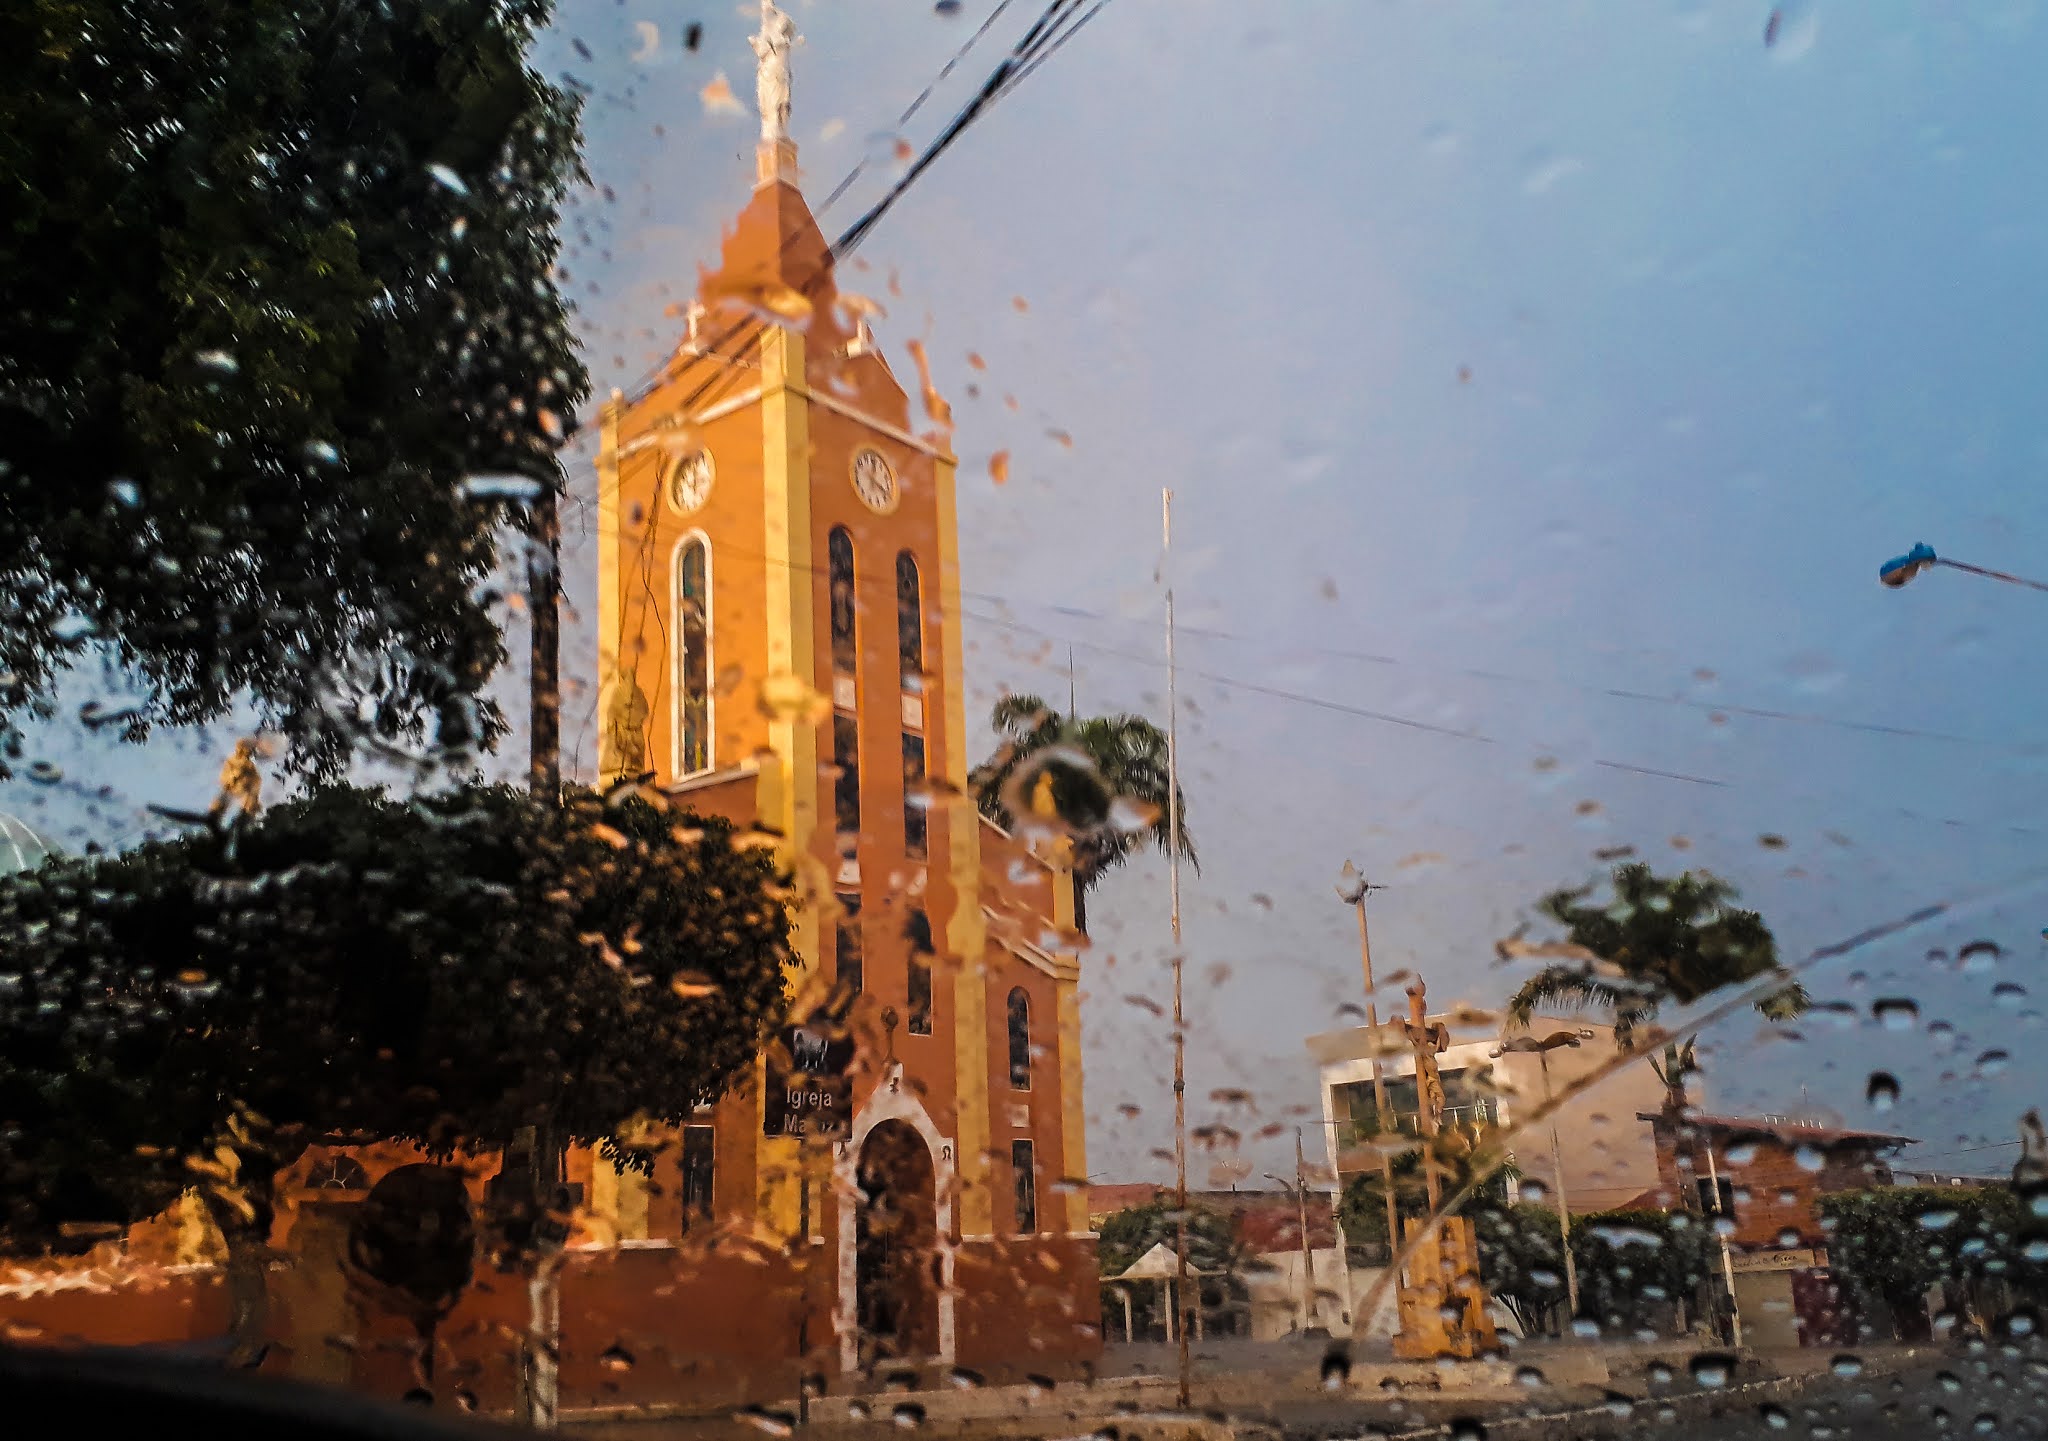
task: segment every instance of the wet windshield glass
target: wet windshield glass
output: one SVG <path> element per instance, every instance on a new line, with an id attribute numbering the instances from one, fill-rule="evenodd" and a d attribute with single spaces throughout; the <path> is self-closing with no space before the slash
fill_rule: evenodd
<path id="1" fill-rule="evenodd" d="M 289 1384 L 317 1410 L 363 1399 L 547 1429 L 1347 1436 L 1663 1425 L 1677 1435 L 2023 1433 L 2040 1426 L 2048 1210 L 2037 972 L 2048 950 L 2036 672 L 2048 627 L 2040 185 L 2048 15 L 2035 4 L 1246 5 L 1097 0 L 745 4 L 26 1 L 0 24 L 0 1358 L 176 1361 L 231 1396 Z"/>

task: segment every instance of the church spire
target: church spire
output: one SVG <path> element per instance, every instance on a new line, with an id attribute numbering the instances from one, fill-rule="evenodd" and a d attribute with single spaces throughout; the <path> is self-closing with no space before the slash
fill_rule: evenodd
<path id="1" fill-rule="evenodd" d="M 796 184 L 796 147 L 788 132 L 791 94 L 789 52 L 801 39 L 791 19 L 770 0 L 761 0 L 761 26 L 749 41 L 757 57 L 757 101 L 761 116 L 761 136 L 758 150 L 757 185 L 765 185 L 778 181 Z"/>

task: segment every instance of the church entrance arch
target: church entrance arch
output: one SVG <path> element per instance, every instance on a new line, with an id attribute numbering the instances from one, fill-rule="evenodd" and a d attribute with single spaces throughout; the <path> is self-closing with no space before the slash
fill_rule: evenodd
<path id="1" fill-rule="evenodd" d="M 939 1311 L 941 1261 L 935 1166 L 925 1138 L 905 1120 L 889 1119 L 874 1126 L 864 1139 L 856 1166 L 855 1300 L 862 1361 L 926 1358 L 940 1354 Z"/>

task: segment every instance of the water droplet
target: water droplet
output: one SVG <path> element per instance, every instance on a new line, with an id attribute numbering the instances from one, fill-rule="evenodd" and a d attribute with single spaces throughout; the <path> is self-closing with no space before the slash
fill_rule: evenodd
<path id="1" fill-rule="evenodd" d="M 1778 63 L 1792 63 L 1802 58 L 1812 50 L 1818 36 L 1819 22 L 1814 0 L 1783 0 L 1771 12 L 1765 24 L 1764 43 Z"/>
<path id="2" fill-rule="evenodd" d="M 435 163 L 427 165 L 427 172 L 434 181 L 446 189 L 459 196 L 466 196 L 470 193 L 468 185 L 459 174 L 445 164 Z"/>
<path id="3" fill-rule="evenodd" d="M 967 1368 L 955 1367 L 949 1374 L 949 1384 L 956 1389 L 965 1390 L 972 1390 L 980 1388 L 985 1384 L 984 1378 L 978 1373 Z"/>
<path id="4" fill-rule="evenodd" d="M 1755 1142 L 1745 1142 L 1735 1143 L 1727 1149 L 1726 1158 L 1729 1164 L 1736 1167 L 1747 1166 L 1755 1160 L 1759 1150 Z"/>
<path id="5" fill-rule="evenodd" d="M 1880 1071 L 1871 1073 L 1867 1086 L 1867 1100 L 1872 1109 L 1882 1112 L 1891 1110 L 1899 1098 L 1900 1090 L 1898 1081 L 1889 1073 Z"/>
<path id="6" fill-rule="evenodd" d="M 237 373 L 239 366 L 236 357 L 228 351 L 220 349 L 210 349 L 196 353 L 194 358 L 197 363 L 210 369 L 226 374 Z"/>
<path id="7" fill-rule="evenodd" d="M 473 499 L 488 499 L 499 498 L 527 501 L 537 498 L 543 490 L 543 483 L 531 477 L 514 474 L 480 474 L 464 478 L 459 487 L 463 493 Z"/>
<path id="8" fill-rule="evenodd" d="M 1958 953 L 1959 968 L 1965 973 L 1974 974 L 1986 973 L 1995 967 L 2002 955 L 2001 948 L 1994 942 L 1987 940 L 1978 940 L 1965 945 Z"/>
<path id="9" fill-rule="evenodd" d="M 615 1343 L 601 1352 L 598 1358 L 600 1366 L 608 1371 L 621 1372 L 632 1369 L 636 1360 L 633 1354 L 621 1344 Z"/>
<path id="10" fill-rule="evenodd" d="M 1785 1429 L 1789 1427 L 1791 1418 L 1783 1408 L 1769 1403 L 1764 1403 L 1759 1407 L 1758 1415 L 1771 1429 Z"/>
<path id="11" fill-rule="evenodd" d="M 1952 1208 L 1937 1208 L 1921 1213 L 1918 1218 L 1918 1224 L 1923 1230 L 1936 1231 L 1945 1230 L 1959 1218 L 1959 1212 Z"/>
<path id="12" fill-rule="evenodd" d="M 312 441 L 303 446 L 303 453 L 308 459 L 321 464 L 338 464 L 341 458 L 337 449 L 326 441 Z"/>
<path id="13" fill-rule="evenodd" d="M 1979 1074 L 1988 1078 L 2002 1073 L 2009 1063 L 2009 1054 L 2001 1049 L 1990 1049 L 1981 1054 L 1976 1063 Z"/>
<path id="14" fill-rule="evenodd" d="M 1515 1383 L 1528 1388 L 1539 1388 L 1547 1385 L 1547 1379 L 1542 1371 L 1531 1365 L 1522 1365 L 1515 1370 L 1514 1377 Z"/>
<path id="15" fill-rule="evenodd" d="M 925 1408 L 915 1403 L 906 1402 L 895 1405 L 891 1411 L 891 1423 L 900 1429 L 916 1429 L 925 1424 L 926 1416 Z"/>
<path id="16" fill-rule="evenodd" d="M 1460 1417 L 1451 1421 L 1448 1426 L 1448 1435 L 1451 1441 L 1486 1441 L 1487 1430 L 1477 1419 L 1469 1417 Z"/>
<path id="17" fill-rule="evenodd" d="M 1999 1428 L 1999 1416 L 1993 1412 L 1985 1412 L 1979 1414 L 1973 1419 L 1972 1426 L 1973 1431 L 1979 1434 L 1992 1434 Z"/>
<path id="18" fill-rule="evenodd" d="M 1796 1149 L 1794 1158 L 1797 1164 L 1806 1171 L 1816 1173 L 1822 1169 L 1825 1157 L 1819 1148 L 1811 1144 L 1803 1144 Z"/>
<path id="19" fill-rule="evenodd" d="M 1347 1351 L 1336 1349 L 1329 1352 L 1323 1357 L 1320 1368 L 1320 1383 L 1325 1390 L 1339 1390 L 1348 1383 L 1351 1370 L 1351 1360 Z"/>
<path id="20" fill-rule="evenodd" d="M 1598 1339 L 1602 1333 L 1598 1322 L 1592 1319 L 1580 1317 L 1573 1320 L 1571 1328 L 1573 1336 L 1584 1339 Z"/>
<path id="21" fill-rule="evenodd" d="M 136 508 L 141 503 L 141 493 L 133 481 L 125 479 L 117 479 L 109 484 L 109 492 L 115 502 L 126 508 Z"/>
<path id="22" fill-rule="evenodd" d="M 1992 1000 L 1994 1005 L 2003 1010 L 2016 1010 L 2024 1001 L 2027 995 L 2025 988 L 2013 982 L 2001 982 L 1992 989 Z"/>
<path id="23" fill-rule="evenodd" d="M 752 1406 L 733 1414 L 735 1420 L 773 1437 L 781 1438 L 792 1436 L 794 1428 L 792 1419 L 759 1406 Z"/>
<path id="24" fill-rule="evenodd" d="M 1701 1353 L 1693 1358 L 1690 1364 L 1690 1373 L 1697 1384 L 1704 1388 L 1715 1389 L 1725 1386 L 1732 1375 L 1733 1359 L 1726 1355 L 1714 1353 Z"/>
<path id="25" fill-rule="evenodd" d="M 1875 1020 L 1887 1030 L 1899 1031 L 1910 1030 L 1917 1024 L 1919 1013 L 1917 1003 L 1909 998 L 1890 997 L 1880 999 L 1873 1004 L 1872 1013 Z"/>
<path id="26" fill-rule="evenodd" d="M 1852 1354 L 1844 1353 L 1836 1356 L 1831 1364 L 1831 1370 L 1836 1375 L 1844 1377 L 1854 1377 L 1863 1373 L 1863 1363 L 1860 1358 Z"/>

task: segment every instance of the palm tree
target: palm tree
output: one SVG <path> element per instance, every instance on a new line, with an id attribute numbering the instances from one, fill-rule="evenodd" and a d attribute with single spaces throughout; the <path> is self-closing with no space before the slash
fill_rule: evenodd
<path id="1" fill-rule="evenodd" d="M 1603 1013 L 1611 1020 L 1619 1049 L 1634 1051 L 1639 1029 L 1655 1021 L 1663 1004 L 1689 1005 L 1726 987 L 1742 985 L 1781 970 L 1773 935 L 1757 912 L 1735 908 L 1738 892 L 1729 884 L 1702 871 L 1661 878 L 1642 862 L 1619 865 L 1611 876 L 1612 901 L 1589 905 L 1594 885 L 1554 892 L 1538 903 L 1538 911 L 1564 928 L 1575 958 L 1552 963 L 1523 983 L 1507 1005 L 1511 1023 L 1525 1026 L 1538 1010 L 1554 1006 Z M 1651 1064 L 1667 1088 L 1667 1106 L 1675 1112 L 1685 1105 L 1685 1076 L 1693 1070 L 1693 1037 L 1667 1040 L 1662 1059 Z M 1768 1019 L 1788 1020 L 1807 1010 L 1811 1000 L 1802 986 L 1787 974 L 1784 986 L 1765 992 L 1754 1005 Z"/>
<path id="2" fill-rule="evenodd" d="M 1085 931 L 1085 897 L 1103 877 L 1146 846 L 1166 850 L 1171 842 L 1168 811 L 1167 738 L 1158 727 L 1142 716 L 1124 713 L 1084 718 L 1064 717 L 1037 695 L 1003 696 L 992 709 L 991 723 L 1002 742 L 994 755 L 971 772 L 968 785 L 982 814 L 1014 831 L 1019 810 L 1045 817 L 1071 834 L 1074 847 L 1077 928 Z M 1186 823 L 1184 794 L 1175 793 L 1181 813 L 1180 853 L 1200 870 Z"/>

